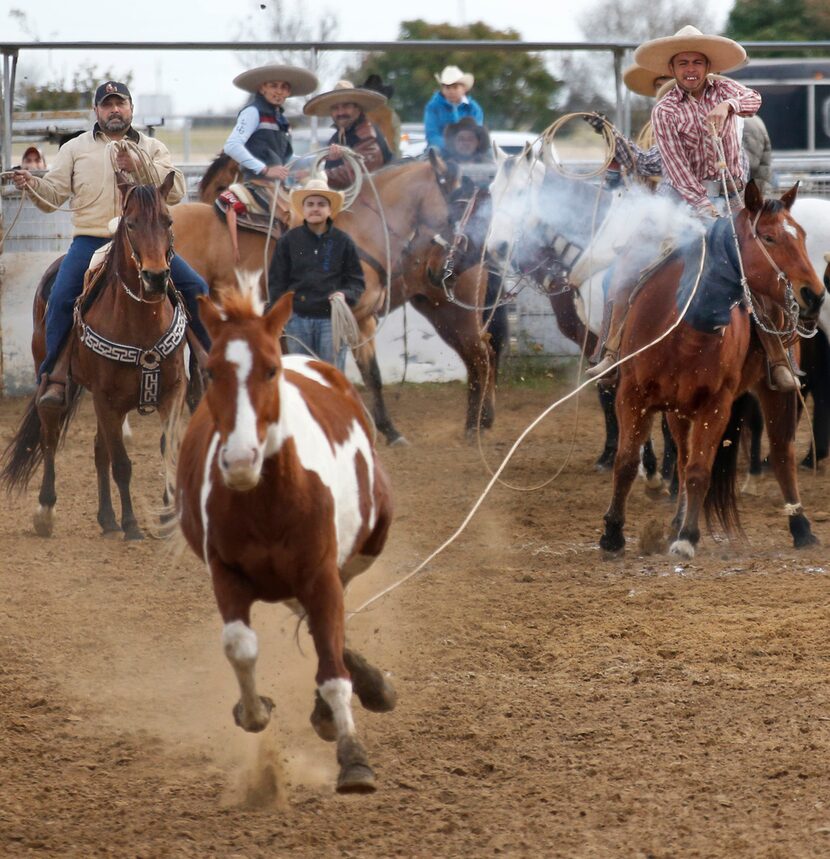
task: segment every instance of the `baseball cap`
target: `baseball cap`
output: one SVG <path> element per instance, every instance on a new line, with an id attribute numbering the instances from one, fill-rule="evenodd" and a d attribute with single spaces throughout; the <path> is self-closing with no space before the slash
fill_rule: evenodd
<path id="1" fill-rule="evenodd" d="M 94 106 L 98 106 L 104 99 L 111 95 L 117 95 L 128 100 L 132 100 L 130 91 L 125 83 L 114 81 L 106 81 L 97 88 L 94 99 Z"/>

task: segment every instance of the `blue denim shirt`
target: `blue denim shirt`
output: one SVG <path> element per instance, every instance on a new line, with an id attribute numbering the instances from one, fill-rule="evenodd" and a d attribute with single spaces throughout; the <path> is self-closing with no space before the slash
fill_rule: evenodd
<path id="1" fill-rule="evenodd" d="M 484 119 L 484 113 L 481 107 L 475 100 L 468 96 L 459 105 L 454 105 L 445 98 L 440 91 L 436 91 L 426 106 L 424 112 L 424 120 L 425 134 L 428 146 L 434 147 L 444 154 L 444 139 L 443 134 L 446 126 L 458 122 L 462 117 L 471 116 L 479 125 L 483 125 Z"/>

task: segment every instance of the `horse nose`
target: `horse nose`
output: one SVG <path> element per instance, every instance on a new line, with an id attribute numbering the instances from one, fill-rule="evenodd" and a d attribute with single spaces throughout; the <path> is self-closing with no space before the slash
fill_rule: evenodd
<path id="1" fill-rule="evenodd" d="M 801 290 L 803 304 L 809 316 L 817 316 L 819 312 L 825 297 L 825 292 L 817 294 L 808 287 L 804 286 Z"/>
<path id="2" fill-rule="evenodd" d="M 159 294 L 164 292 L 167 288 L 170 276 L 170 272 L 169 268 L 158 270 L 152 270 L 142 269 L 141 274 L 142 282 L 146 291 L 150 293 Z"/>
<path id="3" fill-rule="evenodd" d="M 259 482 L 261 456 L 258 448 L 254 446 L 231 450 L 226 446 L 221 449 L 220 456 L 220 466 L 223 478 L 228 487 L 242 490 L 253 488 Z"/>

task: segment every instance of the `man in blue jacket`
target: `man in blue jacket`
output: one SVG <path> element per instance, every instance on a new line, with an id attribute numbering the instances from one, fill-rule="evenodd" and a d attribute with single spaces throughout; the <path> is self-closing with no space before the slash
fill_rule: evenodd
<path id="1" fill-rule="evenodd" d="M 484 112 L 480 105 L 468 95 L 474 83 L 473 74 L 463 72 L 458 66 L 446 66 L 440 74 L 435 76 L 441 90 L 435 93 L 425 107 L 424 116 L 424 123 L 427 145 L 444 153 L 444 130 L 447 125 L 454 123 L 465 117 L 470 117 L 479 125 L 484 125 Z"/>

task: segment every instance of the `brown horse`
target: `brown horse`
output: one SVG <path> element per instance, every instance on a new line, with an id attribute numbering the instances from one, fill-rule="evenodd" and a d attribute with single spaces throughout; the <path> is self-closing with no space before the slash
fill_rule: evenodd
<path id="1" fill-rule="evenodd" d="M 468 248 L 468 263 L 455 270 L 454 298 L 430 274 L 436 268 L 425 264 L 427 250 L 432 261 L 439 251 L 429 246 L 434 236 L 441 236 L 448 247 L 454 238 L 450 214 L 450 196 L 459 186 L 458 172 L 438 158 L 412 160 L 390 165 L 368 177 L 352 206 L 337 217 L 336 225 L 351 235 L 360 252 L 367 288 L 355 312 L 363 343 L 355 352 L 355 359 L 372 400 L 375 424 L 391 445 L 404 440 L 386 410 L 374 339 L 379 314 L 387 308 L 387 281 L 391 279 L 390 310 L 408 301 L 432 322 L 441 337 L 460 355 L 468 371 L 467 431 L 474 429 L 481 413 L 484 427 L 493 423 L 495 393 L 495 358 L 486 333 L 481 330 L 480 313 L 473 309 L 482 306 L 487 277 L 474 262 L 480 254 Z M 240 263 L 237 268 L 228 232 L 212 206 L 196 202 L 172 208 L 177 252 L 206 279 L 214 296 L 219 288 L 237 288 L 236 268 L 251 275 L 266 269 L 275 242 L 270 242 L 267 253 L 263 234 L 239 230 Z"/>
<path id="2" fill-rule="evenodd" d="M 623 530 L 626 499 L 638 469 L 639 449 L 648 434 L 654 412 L 665 410 L 677 445 L 680 487 L 671 553 L 687 558 L 693 557 L 700 536 L 699 515 L 704 508 L 709 522 L 715 515 L 729 534 L 740 528 L 734 487 L 737 423 L 729 424 L 733 402 L 740 393 L 754 386 L 767 419 L 771 461 L 785 500 L 792 535 L 797 548 L 815 542 L 798 494 L 793 440 L 796 426 L 796 394 L 775 392 L 764 383 L 766 362 L 750 321 L 769 327 L 756 308 L 760 296 L 774 307 L 772 318 L 787 321 L 786 333 L 794 333 L 800 319 L 815 323 L 825 294 L 805 250 L 804 233 L 788 214 L 797 194 L 797 185 L 779 200 L 764 201 L 753 182 L 746 190 L 746 208 L 735 216 L 738 251 L 727 219 L 718 220 L 706 235 L 706 257 L 685 257 L 680 251 L 645 280 L 632 306 L 624 329 L 621 373 L 616 402 L 621 440 L 615 461 L 613 494 L 599 546 L 610 555 L 624 552 Z M 741 282 L 741 259 L 748 286 Z"/>
<path id="3" fill-rule="evenodd" d="M 165 430 L 161 451 L 176 441 L 167 435 L 175 428 L 181 410 L 184 391 L 183 351 L 186 317 L 181 300 L 171 301 L 169 267 L 172 251 L 171 218 L 165 201 L 175 178 L 171 172 L 160 187 L 119 184 L 123 199 L 122 216 L 105 263 L 87 278 L 87 289 L 76 306 L 75 335 L 71 345 L 70 376 L 65 409 L 39 408 L 35 394 L 15 436 L 3 455 L 0 479 L 8 490 L 24 488 L 41 460 L 45 464 L 34 528 L 40 536 L 52 535 L 56 500 L 55 479 L 55 453 L 72 415 L 83 385 L 92 393 L 97 421 L 94 451 L 98 483 L 98 521 L 104 533 L 123 531 L 126 539 L 140 539 L 144 536 L 136 521 L 130 493 L 131 465 L 121 433 L 125 416 L 137 407 L 142 414 L 157 409 Z M 44 358 L 45 299 L 42 293 L 45 277 L 35 297 L 33 351 L 36 369 Z M 121 523 L 117 522 L 112 503 L 109 466 L 121 497 Z M 172 475 L 164 492 L 167 501 Z"/>
<path id="4" fill-rule="evenodd" d="M 263 318 L 255 311 L 252 297 L 229 292 L 220 309 L 203 299 L 202 319 L 214 342 L 208 360 L 210 383 L 184 437 L 179 456 L 176 498 L 181 528 L 193 552 L 207 563 L 224 626 L 222 646 L 237 675 L 241 697 L 232 711 L 237 725 L 250 732 L 262 731 L 267 725 L 274 702 L 257 694 L 254 675 L 258 640 L 249 623 L 253 601 L 288 601 L 308 622 L 318 656 L 317 695 L 311 722 L 321 738 L 337 742 L 338 792 L 365 792 L 375 789 L 374 776 L 355 730 L 351 708 L 353 688 L 364 706 L 379 712 L 393 709 L 396 693 L 381 672 L 344 646 L 344 587 L 381 553 L 392 517 L 390 486 L 372 444 L 372 432 L 356 390 L 334 366 L 302 356 L 280 356 L 279 337 L 291 311 L 292 294 L 284 295 Z"/>

